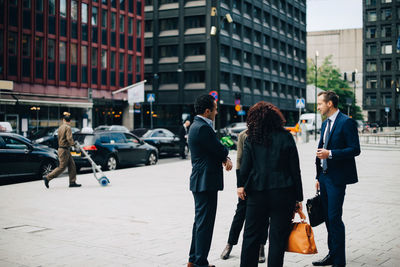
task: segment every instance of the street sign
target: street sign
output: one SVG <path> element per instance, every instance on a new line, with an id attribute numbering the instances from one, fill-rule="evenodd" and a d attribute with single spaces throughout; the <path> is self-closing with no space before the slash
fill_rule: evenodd
<path id="1" fill-rule="evenodd" d="M 147 102 L 151 103 L 154 102 L 155 102 L 155 94 L 147 94 Z"/>
<path id="2" fill-rule="evenodd" d="M 305 99 L 303 98 L 299 98 L 301 99 L 296 99 L 296 108 L 305 108 Z"/>
<path id="3" fill-rule="evenodd" d="M 235 105 L 240 105 L 240 99 L 235 99 Z"/>
<path id="4" fill-rule="evenodd" d="M 241 109 L 241 105 L 235 105 L 235 111 L 239 112 Z"/>
<path id="5" fill-rule="evenodd" d="M 241 116 L 243 116 L 247 113 L 243 110 L 239 110 L 241 111 L 238 111 L 238 115 Z"/>
<path id="6" fill-rule="evenodd" d="M 388 113 L 390 112 L 390 107 L 385 107 L 385 112 Z"/>
<path id="7" fill-rule="evenodd" d="M 216 101 L 217 99 L 218 101 L 218 95 L 217 91 L 210 91 L 209 94 L 210 95 L 214 97 Z"/>

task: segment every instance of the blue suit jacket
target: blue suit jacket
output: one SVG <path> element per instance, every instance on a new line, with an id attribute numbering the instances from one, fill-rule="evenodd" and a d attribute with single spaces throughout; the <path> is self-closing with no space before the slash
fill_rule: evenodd
<path id="1" fill-rule="evenodd" d="M 225 161 L 228 155 L 228 149 L 219 142 L 214 131 L 203 119 L 196 116 L 189 130 L 188 143 L 191 152 L 192 170 L 190 178 L 190 191 L 195 192 L 214 191 L 223 190 L 223 173 L 222 162 Z"/>
<path id="2" fill-rule="evenodd" d="M 333 183 L 339 185 L 351 184 L 358 182 L 357 170 L 356 169 L 355 157 L 361 153 L 360 148 L 358 132 L 356 122 L 352 119 L 340 112 L 339 112 L 331 130 L 326 149 L 331 150 L 332 155 L 332 159 L 327 159 L 327 164 L 328 168 L 327 175 L 331 178 Z M 319 148 L 323 148 L 323 137 L 327 124 L 327 120 L 325 120 L 321 128 L 321 136 L 318 147 Z M 317 180 L 322 170 L 320 158 L 316 158 Z"/>

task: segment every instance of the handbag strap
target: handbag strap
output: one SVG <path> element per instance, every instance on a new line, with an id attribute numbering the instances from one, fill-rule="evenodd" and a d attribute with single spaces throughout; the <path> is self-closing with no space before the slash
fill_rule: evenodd
<path id="1" fill-rule="evenodd" d="M 293 215 L 293 219 L 292 219 L 293 221 L 296 213 L 300 215 L 299 216 L 302 223 L 303 222 L 306 220 L 306 216 L 305 215 L 302 211 L 303 210 L 298 209 L 300 210 L 297 210 Z"/>

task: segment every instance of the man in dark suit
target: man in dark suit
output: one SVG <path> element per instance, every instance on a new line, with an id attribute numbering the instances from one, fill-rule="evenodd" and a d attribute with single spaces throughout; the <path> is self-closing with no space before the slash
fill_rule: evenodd
<path id="1" fill-rule="evenodd" d="M 321 197 L 325 215 L 325 222 L 328 233 L 328 242 L 329 254 L 323 259 L 319 261 L 313 262 L 313 266 L 321 266 L 332 265 L 337 267 L 346 265 L 345 252 L 345 227 L 342 218 L 343 205 L 345 193 L 346 185 L 356 183 L 358 180 L 355 159 L 360 153 L 359 139 L 356 122 L 339 111 L 338 106 L 339 97 L 332 91 L 319 92 L 317 101 L 318 109 L 321 114 L 327 117 L 321 128 L 321 135 L 316 156 L 317 179 L 316 186 L 321 191 Z"/>
<path id="2" fill-rule="evenodd" d="M 185 120 L 183 124 L 181 126 L 179 130 L 179 136 L 180 142 L 179 140 L 180 151 L 180 155 L 182 159 L 185 159 L 186 157 L 185 150 L 187 145 L 187 141 L 188 131 L 190 125 L 190 121 L 189 120 Z"/>
<path id="3" fill-rule="evenodd" d="M 189 135 L 188 142 L 191 153 L 192 171 L 190 178 L 190 189 L 193 195 L 195 204 L 195 216 L 192 233 L 192 238 L 189 258 L 188 267 L 206 267 L 210 266 L 207 259 L 211 243 L 214 225 L 217 205 L 217 192 L 223 189 L 223 165 L 227 171 L 232 170 L 232 163 L 228 156 L 228 149 L 222 145 L 216 136 L 213 126 L 213 122 L 217 113 L 217 104 L 214 98 L 209 95 L 202 95 L 197 98 L 194 105 L 195 111 L 197 115 L 189 131 Z"/>

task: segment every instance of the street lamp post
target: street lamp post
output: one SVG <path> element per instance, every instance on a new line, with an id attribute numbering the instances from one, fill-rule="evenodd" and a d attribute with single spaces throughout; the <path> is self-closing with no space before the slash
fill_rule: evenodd
<path id="1" fill-rule="evenodd" d="M 353 96 L 353 102 L 352 107 L 353 105 L 353 110 L 352 117 L 355 118 L 356 110 L 356 76 L 358 72 L 358 71 L 356 68 L 352 74 L 352 77 L 354 85 Z"/>
<path id="2" fill-rule="evenodd" d="M 219 139 L 220 137 L 221 119 L 221 105 L 223 102 L 221 98 L 220 91 L 220 41 L 219 36 L 220 28 L 220 24 L 225 18 L 229 24 L 233 22 L 231 15 L 228 13 L 224 16 L 220 18 L 218 11 L 219 9 L 219 5 L 217 0 L 212 0 L 211 9 L 211 19 L 212 26 L 210 30 L 211 40 L 212 49 L 213 53 L 211 54 L 211 58 L 215 60 L 214 63 L 215 71 L 211 71 L 211 77 L 213 77 L 212 81 L 215 81 L 212 84 L 213 88 L 217 93 L 218 97 L 217 102 L 217 109 L 220 113 L 216 119 L 216 125 L 217 135 Z"/>
<path id="3" fill-rule="evenodd" d="M 314 129 L 315 141 L 317 140 L 317 71 L 318 73 L 317 65 L 317 61 L 319 54 L 317 50 L 315 53 L 315 103 L 314 105 L 315 119 L 314 123 L 315 125 Z"/>

